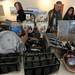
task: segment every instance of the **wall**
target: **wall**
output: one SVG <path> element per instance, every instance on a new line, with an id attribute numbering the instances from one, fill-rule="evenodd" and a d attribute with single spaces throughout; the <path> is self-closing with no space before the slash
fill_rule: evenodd
<path id="1" fill-rule="evenodd" d="M 57 1 L 59 0 L 19 0 L 18 0 L 16 1 L 20 1 L 22 4 L 24 9 L 25 9 L 29 7 L 34 8 L 38 8 L 44 11 L 48 11 L 53 8 L 54 3 Z M 10 13 L 10 7 L 14 5 L 14 3 L 16 0 L 7 0 L 3 1 L 0 1 L 0 4 L 2 4 L 4 9 L 5 14 L 6 15 L 1 17 L 0 15 L 0 20 L 5 20 L 6 18 L 12 20 L 16 20 L 16 16 L 12 16 Z M 75 8 L 75 0 L 60 0 L 61 1 L 63 2 L 64 6 L 64 11 L 63 15 L 65 13 L 67 9 L 71 6 L 74 6 Z"/>
<path id="2" fill-rule="evenodd" d="M 18 0 L 16 1 L 20 1 L 23 5 L 24 9 L 28 7 L 38 8 L 45 11 L 48 11 L 53 8 L 54 5 L 56 1 L 58 1 L 58 0 Z M 75 0 L 61 0 L 59 1 L 62 1 L 62 2 L 64 5 L 64 10 L 62 11 L 64 11 L 63 15 L 65 13 L 67 9 L 71 6 L 75 7 Z"/>
<path id="3" fill-rule="evenodd" d="M 53 1 L 54 0 L 16 0 L 19 1 L 23 4 L 24 9 L 30 7 L 34 8 L 38 8 L 42 10 L 47 11 L 52 7 Z"/>
<path id="4" fill-rule="evenodd" d="M 10 7 L 14 7 L 14 2 L 10 0 L 3 0 L 5 1 L 0 1 L 0 5 L 3 5 L 4 12 L 5 16 L 0 16 L 0 20 L 3 20 L 8 19 L 12 20 L 12 21 L 16 19 L 15 16 L 11 15 L 10 12 Z"/>

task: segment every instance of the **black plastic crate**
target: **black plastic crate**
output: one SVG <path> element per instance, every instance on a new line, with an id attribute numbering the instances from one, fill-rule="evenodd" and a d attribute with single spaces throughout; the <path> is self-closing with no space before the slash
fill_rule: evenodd
<path id="1" fill-rule="evenodd" d="M 10 53 L 8 54 L 0 54 L 0 74 L 10 73 L 11 72 L 16 71 L 20 71 L 20 62 L 21 56 L 20 58 L 20 53 Z"/>
<path id="2" fill-rule="evenodd" d="M 25 75 L 49 75 L 51 73 L 58 71 L 60 66 L 60 62 L 59 61 L 54 54 L 48 53 L 34 53 L 36 54 L 30 53 L 25 53 L 24 56 L 24 67 Z"/>

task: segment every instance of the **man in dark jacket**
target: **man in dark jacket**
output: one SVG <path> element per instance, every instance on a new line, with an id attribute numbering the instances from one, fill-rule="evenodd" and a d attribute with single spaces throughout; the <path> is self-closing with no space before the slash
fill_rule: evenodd
<path id="1" fill-rule="evenodd" d="M 48 31 L 56 31 L 57 29 L 57 21 L 62 19 L 62 15 L 61 10 L 62 2 L 61 1 L 57 1 L 55 5 L 54 4 L 54 9 L 50 10 L 48 14 L 49 16 L 49 26 L 48 29 L 49 27 Z"/>

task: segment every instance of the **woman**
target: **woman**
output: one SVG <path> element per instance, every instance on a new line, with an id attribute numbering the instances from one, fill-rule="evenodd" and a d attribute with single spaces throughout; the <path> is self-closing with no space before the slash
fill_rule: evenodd
<path id="1" fill-rule="evenodd" d="M 63 20 L 74 20 L 74 8 L 72 7 L 70 7 L 67 11 L 65 15 L 64 16 Z"/>
<path id="2" fill-rule="evenodd" d="M 62 19 L 62 15 L 61 11 L 62 3 L 61 1 L 57 1 L 56 4 L 55 4 L 53 9 L 48 12 L 49 20 L 49 27 L 47 31 L 48 32 L 50 32 L 57 31 L 58 20 L 61 20 Z"/>
<path id="3" fill-rule="evenodd" d="M 22 22 L 26 19 L 26 15 L 25 14 L 22 6 L 20 2 L 15 2 L 14 6 L 16 7 L 17 12 L 18 16 L 17 17 L 17 21 Z"/>

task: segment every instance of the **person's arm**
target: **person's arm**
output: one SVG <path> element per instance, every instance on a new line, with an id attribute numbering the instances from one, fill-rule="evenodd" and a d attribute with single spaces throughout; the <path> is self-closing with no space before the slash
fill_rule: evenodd
<path id="1" fill-rule="evenodd" d="M 24 36 L 21 36 L 21 39 L 25 44 L 28 39 L 28 33 L 26 31 Z"/>
<path id="2" fill-rule="evenodd" d="M 48 25 L 49 27 L 51 23 L 50 23 L 53 16 L 53 10 L 50 10 L 48 14 Z"/>
<path id="3" fill-rule="evenodd" d="M 24 43 L 26 43 L 26 42 L 28 39 L 28 28 L 23 28 L 23 31 L 21 35 L 21 38 Z"/>

